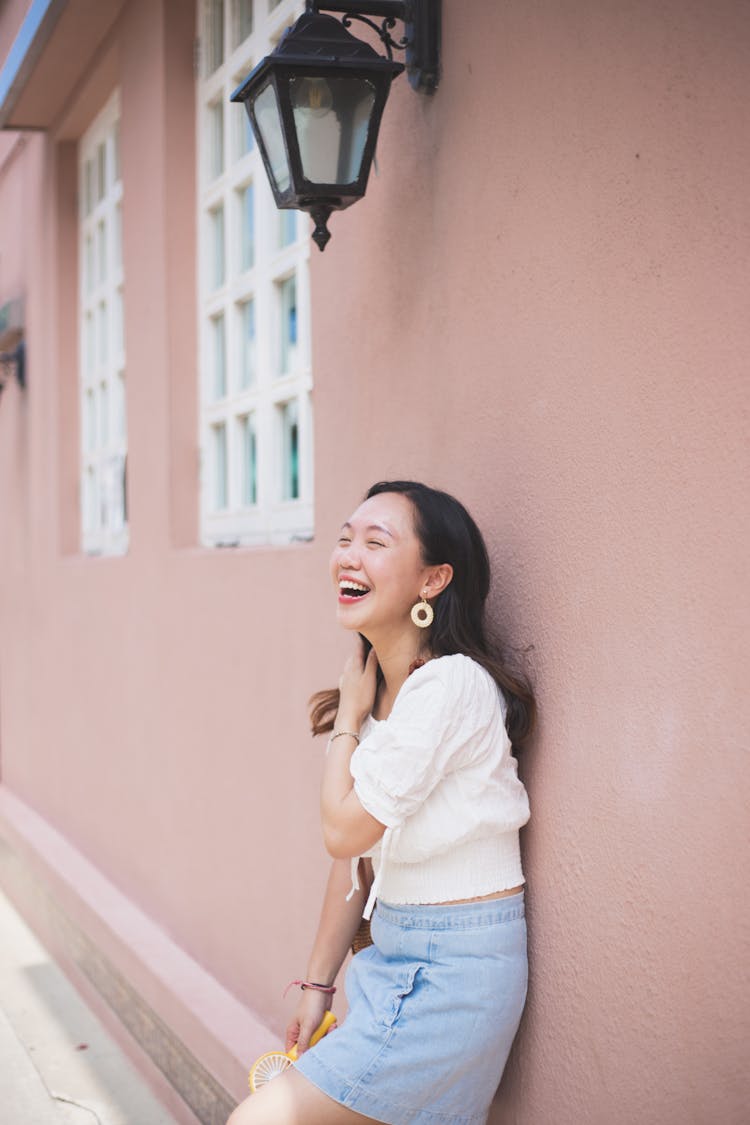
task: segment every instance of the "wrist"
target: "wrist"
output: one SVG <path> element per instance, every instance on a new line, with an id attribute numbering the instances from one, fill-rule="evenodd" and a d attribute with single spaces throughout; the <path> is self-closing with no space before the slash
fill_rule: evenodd
<path id="1" fill-rule="evenodd" d="M 334 719 L 333 732 L 342 731 L 349 731 L 358 735 L 363 721 L 364 721 L 364 716 L 357 714 L 356 710 L 350 707 L 339 708 Z"/>
<path id="2" fill-rule="evenodd" d="M 353 753 L 354 749 L 359 745 L 360 739 L 359 734 L 352 730 L 334 727 L 328 740 L 326 748 L 326 755 L 330 752 L 332 745 L 342 739 L 348 752 Z"/>
<path id="3" fill-rule="evenodd" d="M 302 991 L 311 991 L 326 997 L 331 998 L 337 990 L 334 985 L 328 985 L 314 979 L 308 978 L 304 980 L 300 979 L 295 979 L 289 982 L 284 992 L 284 997 L 292 987 L 300 986 Z"/>
<path id="4" fill-rule="evenodd" d="M 327 989 L 334 989 L 334 982 L 338 973 L 329 969 L 327 970 L 319 967 L 316 971 L 309 970 L 305 979 L 305 983 L 310 983 L 319 986 L 320 990 Z"/>

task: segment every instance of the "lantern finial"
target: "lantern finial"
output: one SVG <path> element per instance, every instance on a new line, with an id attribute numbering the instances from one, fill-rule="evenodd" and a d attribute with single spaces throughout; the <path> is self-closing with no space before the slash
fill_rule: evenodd
<path id="1" fill-rule="evenodd" d="M 331 238 L 331 234 L 326 224 L 333 208 L 323 205 L 310 207 L 310 214 L 315 223 L 315 226 L 312 237 L 322 252 Z"/>

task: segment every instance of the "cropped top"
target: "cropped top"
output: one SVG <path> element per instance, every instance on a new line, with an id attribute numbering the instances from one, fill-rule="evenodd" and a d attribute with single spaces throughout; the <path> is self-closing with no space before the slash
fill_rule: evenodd
<path id="1" fill-rule="evenodd" d="M 530 818 L 527 793 L 517 774 L 517 764 L 505 726 L 505 700 L 491 675 L 471 658 L 458 654 L 435 658 L 413 672 L 400 689 L 389 717 L 379 722 L 369 715 L 360 729 L 361 739 L 349 762 L 356 795 L 365 810 L 387 827 L 383 836 L 366 855 L 373 859 L 374 882 L 363 915 L 369 919 L 377 897 L 394 904 L 427 904 L 481 896 L 523 884 L 518 831 Z M 352 892 L 358 889 L 359 857 L 352 859 Z"/>

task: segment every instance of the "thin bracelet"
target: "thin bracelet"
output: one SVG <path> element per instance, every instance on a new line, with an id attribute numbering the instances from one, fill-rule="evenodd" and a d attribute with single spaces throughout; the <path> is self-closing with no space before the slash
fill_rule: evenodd
<path id="1" fill-rule="evenodd" d="M 332 742 L 339 737 L 346 736 L 354 738 L 359 745 L 360 741 L 360 737 L 356 732 L 342 730 L 341 731 L 333 732 L 329 738 L 326 749 L 326 753 L 330 749 Z"/>
<path id="2" fill-rule="evenodd" d="M 285 996 L 291 987 L 296 986 L 300 986 L 302 990 L 309 989 L 332 995 L 337 991 L 336 986 L 328 986 L 315 982 L 300 980 L 294 980 L 289 982 L 283 994 Z"/>

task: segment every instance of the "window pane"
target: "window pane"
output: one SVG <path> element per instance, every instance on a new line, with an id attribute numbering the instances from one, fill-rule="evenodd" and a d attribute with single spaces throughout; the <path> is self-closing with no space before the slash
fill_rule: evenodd
<path id="1" fill-rule="evenodd" d="M 241 112 L 237 114 L 235 118 L 236 136 L 236 147 L 238 159 L 253 150 L 255 143 L 255 138 L 248 114 L 243 108 Z M 237 79 L 237 85 L 243 80 L 244 74 Z"/>
<path id="2" fill-rule="evenodd" d="M 99 394 L 99 414 L 100 442 L 101 446 L 106 447 L 109 443 L 109 389 L 106 382 L 102 381 L 100 385 Z"/>
<path id="3" fill-rule="evenodd" d="M 83 526 L 86 531 L 95 531 L 98 525 L 97 520 L 97 511 L 96 478 L 93 468 L 89 467 L 85 472 L 83 478 Z"/>
<path id="4" fill-rule="evenodd" d="M 211 319 L 213 379 L 213 394 L 216 399 L 225 397 L 227 390 L 226 365 L 225 319 L 223 314 Z"/>
<path id="5" fill-rule="evenodd" d="M 107 257 L 106 234 L 106 226 L 103 220 L 97 224 L 97 246 L 98 268 L 98 277 L 99 283 L 105 282 L 107 275 Z"/>
<path id="6" fill-rule="evenodd" d="M 84 217 L 90 214 L 94 205 L 94 180 L 93 161 L 90 159 L 85 161 L 84 170 L 84 192 L 83 190 L 84 205 L 83 209 Z"/>
<path id="7" fill-rule="evenodd" d="M 281 375 L 292 373 L 297 368 L 297 304 L 296 277 L 294 276 L 279 284 L 281 319 L 280 363 L 279 371 Z"/>
<path id="8" fill-rule="evenodd" d="M 255 252 L 254 235 L 254 189 L 253 184 L 249 184 L 239 191 L 241 221 L 241 257 L 240 266 L 243 271 L 252 267 L 254 263 Z"/>
<path id="9" fill-rule="evenodd" d="M 209 107 L 209 179 L 214 179 L 220 176 L 224 170 L 224 111 L 223 102 L 221 101 Z"/>
<path id="10" fill-rule="evenodd" d="M 235 46 L 239 45 L 247 37 L 252 34 L 253 26 L 253 0 L 234 0 L 234 32 L 233 41 Z"/>
<path id="11" fill-rule="evenodd" d="M 254 415 L 249 415 L 241 418 L 242 478 L 241 494 L 243 506 L 250 506 L 257 503 L 257 440 Z"/>
<path id="12" fill-rule="evenodd" d="M 115 184 L 119 182 L 121 176 L 120 155 L 120 123 L 119 119 L 115 124 L 113 132 L 113 181 Z"/>
<path id="13" fill-rule="evenodd" d="M 290 244 L 296 240 L 297 236 L 297 212 L 294 210 L 283 210 L 279 212 L 280 230 L 280 244 L 282 247 Z"/>
<path id="14" fill-rule="evenodd" d="M 104 198 L 107 184 L 106 179 L 106 148 L 104 143 L 100 143 L 97 148 L 97 152 L 96 156 L 97 162 L 96 168 L 97 190 L 97 202 L 101 202 Z"/>
<path id="15" fill-rule="evenodd" d="M 122 268 L 122 209 L 119 203 L 114 211 L 114 253 L 115 255 L 114 264 L 116 268 Z"/>
<path id="16" fill-rule="evenodd" d="M 223 423 L 213 427 L 214 465 L 214 508 L 219 509 L 227 508 L 227 452 L 226 427 Z"/>
<path id="17" fill-rule="evenodd" d="M 84 447 L 87 452 L 91 452 L 96 448 L 97 440 L 96 405 L 94 392 L 92 388 L 86 391 L 84 403 Z"/>
<path id="18" fill-rule="evenodd" d="M 95 368 L 96 358 L 96 328 L 93 313 L 87 313 L 85 319 L 84 336 L 85 334 L 84 347 L 84 370 L 85 374 L 90 376 L 93 372 Z"/>
<path id="19" fill-rule="evenodd" d="M 91 293 L 95 286 L 95 271 L 94 264 L 95 260 L 94 245 L 94 241 L 92 235 L 87 235 L 85 240 L 84 263 L 84 288 L 87 293 Z"/>
<path id="20" fill-rule="evenodd" d="M 105 303 L 101 302 L 98 307 L 97 327 L 98 343 L 98 361 L 100 365 L 106 364 L 108 355 L 107 307 Z"/>
<path id="21" fill-rule="evenodd" d="M 101 484 L 103 500 L 103 521 L 110 530 L 120 530 L 125 525 L 126 513 L 125 480 L 125 458 L 119 454 L 115 454 L 107 458 L 102 468 L 102 479 Z"/>
<path id="22" fill-rule="evenodd" d="M 125 439 L 126 433 L 125 383 L 123 374 L 119 372 L 115 379 L 113 387 L 113 396 L 114 400 L 113 407 L 113 427 L 114 437 L 116 441 L 121 441 Z"/>
<path id="23" fill-rule="evenodd" d="M 240 306 L 241 314 L 241 348 L 240 359 L 241 363 L 240 378 L 241 389 L 245 389 L 253 384 L 256 378 L 256 342 L 255 309 L 254 301 L 250 300 Z"/>
<path id="24" fill-rule="evenodd" d="M 269 83 L 256 98 L 254 112 L 257 125 L 268 155 L 272 177 L 279 191 L 284 193 L 289 187 L 291 182 L 289 165 L 283 135 L 281 120 L 273 87 Z"/>
<path id="25" fill-rule="evenodd" d="M 122 289 L 115 290 L 113 306 L 113 341 L 116 354 L 120 354 L 124 348 L 124 325 L 123 296 Z"/>
<path id="26" fill-rule="evenodd" d="M 282 471 L 283 487 L 283 500 L 293 500 L 299 498 L 299 439 L 298 404 L 295 400 L 286 404 L 281 408 L 282 418 L 282 439 L 283 461 Z"/>
<path id="27" fill-rule="evenodd" d="M 220 206 L 210 213 L 211 227 L 212 271 L 212 288 L 217 288 L 224 284 L 225 277 L 224 224 L 224 206 Z"/>
<path id="28" fill-rule="evenodd" d="M 223 64 L 224 56 L 224 0 L 205 0 L 205 20 L 206 76 L 210 75 Z"/>

